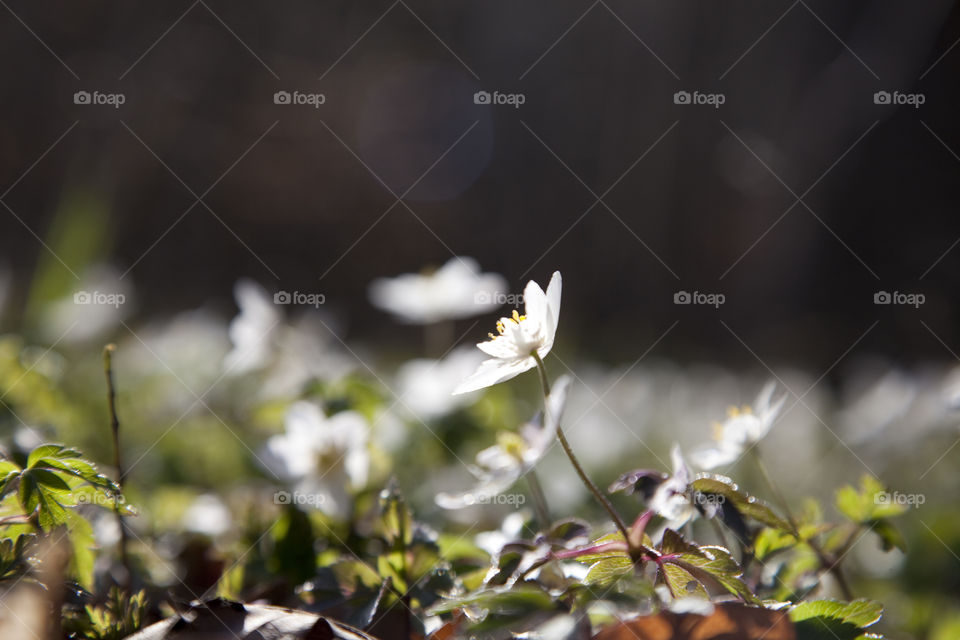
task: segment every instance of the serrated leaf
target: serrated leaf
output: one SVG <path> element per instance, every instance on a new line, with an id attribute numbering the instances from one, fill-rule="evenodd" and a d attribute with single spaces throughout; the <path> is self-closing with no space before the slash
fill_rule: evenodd
<path id="1" fill-rule="evenodd" d="M 696 545 L 686 542 L 678 532 L 668 528 L 664 532 L 659 550 L 664 554 L 678 554 L 696 552 L 697 548 Z"/>
<path id="2" fill-rule="evenodd" d="M 818 600 L 800 603 L 790 609 L 789 616 L 796 626 L 798 640 L 817 640 L 828 638 L 836 640 L 854 640 L 862 636 L 864 629 L 876 623 L 882 617 L 883 609 L 882 604 L 866 599 L 860 599 L 850 602 L 843 602 L 832 600 Z"/>
<path id="3" fill-rule="evenodd" d="M 47 444 L 34 448 L 29 455 L 27 460 L 26 467 L 30 468 L 36 465 L 38 461 L 47 458 L 78 458 L 82 455 L 77 450 L 70 449 L 58 444 Z"/>
<path id="4" fill-rule="evenodd" d="M 891 500 L 891 495 L 879 480 L 868 474 L 864 474 L 861 478 L 859 489 L 849 485 L 839 488 L 835 495 L 835 505 L 840 512 L 852 521 L 859 524 L 868 524 L 872 521 L 896 516 L 906 512 L 908 505 Z"/>
<path id="5" fill-rule="evenodd" d="M 47 530 L 62 524 L 66 524 L 68 517 L 66 509 L 58 502 L 50 488 L 50 484 L 41 485 L 41 479 L 49 483 L 53 482 L 45 474 L 53 477 L 69 490 L 65 482 L 50 471 L 31 469 L 21 475 L 18 499 L 24 512 L 28 514 L 37 513 L 37 521 L 41 528 Z"/>
<path id="6" fill-rule="evenodd" d="M 787 531 L 792 529 L 789 523 L 780 517 L 765 503 L 761 500 L 744 492 L 729 477 L 713 474 L 700 474 L 690 485 L 693 490 L 705 494 L 712 494 L 721 496 L 743 515 L 768 526 Z"/>
<path id="7" fill-rule="evenodd" d="M 622 577 L 632 574 L 634 570 L 634 564 L 627 556 L 617 556 L 615 557 L 609 557 L 598 561 L 591 566 L 583 581 L 586 585 L 604 585 L 609 584 Z"/>
<path id="8" fill-rule="evenodd" d="M 748 602 L 754 603 L 759 602 L 747 586 L 740 578 L 742 571 L 727 549 L 716 546 L 701 547 L 697 553 L 682 554 L 676 561 L 688 567 L 695 567 L 697 571 L 705 573 L 715 580 L 731 593 Z"/>
<path id="9" fill-rule="evenodd" d="M 675 563 L 669 562 L 663 562 L 661 574 L 669 587 L 671 592 L 675 598 L 692 597 L 700 597 L 705 599 L 709 599 L 709 595 L 704 587 L 689 571 Z"/>
<path id="10" fill-rule="evenodd" d="M 733 594 L 749 602 L 757 602 L 755 597 L 740 577 L 743 572 L 728 550 L 719 546 L 706 546 L 700 547 L 687 541 L 677 532 L 667 528 L 664 533 L 660 548 L 662 563 L 678 565 L 700 582 L 707 577 L 715 581 Z"/>

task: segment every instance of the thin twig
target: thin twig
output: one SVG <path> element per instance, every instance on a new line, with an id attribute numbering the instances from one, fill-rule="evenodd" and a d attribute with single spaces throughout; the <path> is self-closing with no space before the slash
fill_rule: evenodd
<path id="1" fill-rule="evenodd" d="M 108 408 L 113 441 L 114 457 L 114 465 L 117 477 L 117 483 L 121 490 L 121 495 L 115 498 L 115 512 L 120 532 L 120 538 L 119 542 L 121 562 L 125 572 L 123 587 L 129 588 L 132 577 L 128 548 L 128 537 L 121 511 L 121 499 L 124 480 L 124 473 L 121 461 L 121 456 L 119 436 L 120 426 L 116 411 L 116 396 L 112 364 L 112 356 L 116 349 L 116 344 L 107 344 L 103 351 L 104 368 L 107 385 L 108 397 Z"/>

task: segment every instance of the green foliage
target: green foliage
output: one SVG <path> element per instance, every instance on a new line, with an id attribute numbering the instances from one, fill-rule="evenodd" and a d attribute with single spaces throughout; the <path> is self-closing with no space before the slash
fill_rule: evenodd
<path id="1" fill-rule="evenodd" d="M 854 640 L 858 638 L 878 636 L 865 636 L 864 630 L 879 621 L 883 613 L 883 607 L 879 603 L 864 599 L 859 599 L 851 602 L 840 602 L 832 600 L 814 600 L 798 604 L 790 608 L 789 617 L 795 624 L 798 640 Z"/>
<path id="2" fill-rule="evenodd" d="M 727 549 L 717 546 L 700 546 L 686 542 L 680 534 L 670 529 L 666 529 L 659 551 L 664 555 L 660 558 L 663 574 L 672 594 L 676 597 L 695 595 L 708 598 L 707 586 L 713 581 L 734 595 L 750 603 L 759 602 L 747 585 L 741 580 L 742 570 Z"/>
<path id="3" fill-rule="evenodd" d="M 888 519 L 902 514 L 908 509 L 907 505 L 892 500 L 891 495 L 879 480 L 868 474 L 864 474 L 861 479 L 859 489 L 849 485 L 836 490 L 835 505 L 840 512 L 854 523 L 866 526 L 880 537 L 885 550 L 896 548 L 906 552 L 906 542 L 904 537 Z"/>
<path id="4" fill-rule="evenodd" d="M 24 569 L 25 551 L 24 535 L 34 529 L 37 533 L 48 533 L 64 526 L 68 532 L 72 550 L 70 565 L 71 575 L 85 588 L 92 588 L 95 557 L 93 528 L 87 520 L 74 509 L 83 504 L 97 505 L 114 510 L 124 515 L 134 514 L 133 509 L 126 504 L 117 484 L 99 472 L 93 463 L 84 459 L 78 451 L 56 444 L 44 444 L 29 452 L 23 467 L 10 460 L 0 461 L 0 499 L 7 503 L 15 496 L 15 503 L 5 505 L 17 512 L 22 524 L 12 525 L 8 523 L 0 529 L 3 572 L 0 576 L 16 575 Z"/>
<path id="5" fill-rule="evenodd" d="M 142 590 L 130 596 L 116 587 L 112 587 L 108 593 L 106 601 L 102 604 L 86 605 L 82 611 L 65 618 L 64 629 L 73 633 L 75 637 L 87 640 L 120 640 L 139 630 L 143 624 L 146 610 L 146 593 Z"/>
<path id="6" fill-rule="evenodd" d="M 773 510 L 759 499 L 744 492 L 729 477 L 712 474 L 700 474 L 690 485 L 692 489 L 703 494 L 720 496 L 743 516 L 750 518 L 765 525 L 787 531 L 791 530 L 791 526 L 786 521 L 775 514 Z"/>

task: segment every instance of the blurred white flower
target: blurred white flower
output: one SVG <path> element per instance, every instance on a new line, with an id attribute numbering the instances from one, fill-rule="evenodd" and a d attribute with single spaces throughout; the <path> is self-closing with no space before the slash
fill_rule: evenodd
<path id="1" fill-rule="evenodd" d="M 469 395 L 453 395 L 454 390 L 460 382 L 475 370 L 483 358 L 482 354 L 469 347 L 458 347 L 441 360 L 423 359 L 410 360 L 401 366 L 396 375 L 398 396 L 403 405 L 415 415 L 423 419 L 431 419 L 440 417 L 470 403 L 472 399 Z"/>
<path id="2" fill-rule="evenodd" d="M 477 262 L 470 257 L 454 257 L 432 274 L 403 274 L 393 278 L 380 278 L 373 281 L 369 288 L 369 296 L 374 305 L 397 316 L 401 321 L 417 324 L 428 324 L 439 321 L 465 318 L 481 314 L 501 306 L 506 283 L 503 277 L 494 273 L 482 273 Z"/>
<path id="3" fill-rule="evenodd" d="M 499 530 L 479 532 L 474 538 L 475 545 L 493 557 L 500 553 L 503 548 L 507 543 L 519 540 L 523 537 L 523 530 L 528 517 L 527 513 L 519 510 L 508 515 L 503 519 Z"/>
<path id="4" fill-rule="evenodd" d="M 231 529 L 233 525 L 231 513 L 219 497 L 213 494 L 204 494 L 197 497 L 184 513 L 182 520 L 182 527 L 186 531 L 214 537 L 224 534 Z"/>
<path id="5" fill-rule="evenodd" d="M 118 326 L 130 313 L 133 295 L 129 280 L 122 280 L 116 270 L 110 266 L 100 265 L 91 268 L 84 272 L 75 290 L 67 295 L 49 304 L 44 311 L 40 321 L 40 332 L 50 343 L 59 341 L 65 344 L 78 344 L 103 338 Z"/>
<path id="6" fill-rule="evenodd" d="M 755 403 L 755 411 L 748 406 L 730 409 L 728 419 L 723 423 L 715 426 L 715 442 L 710 445 L 699 448 L 690 454 L 694 464 L 704 469 L 711 469 L 735 462 L 747 449 L 765 436 L 776 419 L 786 399 L 786 393 L 771 405 L 772 396 L 776 385 L 771 381 L 763 387 Z"/>
<path id="7" fill-rule="evenodd" d="M 237 282 L 234 288 L 234 295 L 240 312 L 229 324 L 229 336 L 234 348 L 226 355 L 225 366 L 228 371 L 239 373 L 265 366 L 268 362 L 273 350 L 273 342 L 283 318 L 277 307 L 264 289 L 252 281 L 243 279 Z"/>
<path id="8" fill-rule="evenodd" d="M 681 527 L 698 513 L 690 498 L 688 487 L 694 478 L 692 473 L 684 461 L 679 445 L 674 444 L 671 450 L 672 472 L 656 489 L 647 504 L 648 508 L 667 520 L 667 527 L 675 530 Z"/>
<path id="9" fill-rule="evenodd" d="M 370 429 L 362 415 L 352 411 L 346 411 L 327 417 L 318 406 L 310 402 L 295 402 L 288 410 L 285 419 L 285 433 L 271 437 L 266 444 L 263 460 L 270 470 L 280 477 L 293 483 L 294 493 L 287 498 L 288 502 L 315 507 L 329 515 L 342 518 L 348 515 L 351 502 L 348 488 L 359 489 L 366 485 L 370 461 L 367 445 Z"/>
<path id="10" fill-rule="evenodd" d="M 476 345 L 485 353 L 493 357 L 482 362 L 475 373 L 456 388 L 455 394 L 481 389 L 510 379 L 536 366 L 535 353 L 541 358 L 546 356 L 552 348 L 558 323 L 561 301 L 562 278 L 559 272 L 554 272 L 546 292 L 535 282 L 531 280 L 524 289 L 525 314 L 521 315 L 515 310 L 512 317 L 503 317 L 497 324 L 499 335 L 490 334 L 490 340 Z"/>
<path id="11" fill-rule="evenodd" d="M 235 286 L 234 293 L 240 312 L 230 323 L 229 335 L 233 348 L 224 358 L 223 367 L 227 374 L 238 375 L 251 371 L 264 371 L 258 393 L 267 397 L 281 397 L 299 394 L 303 384 L 314 378 L 328 379 L 339 377 L 351 370 L 353 362 L 331 344 L 330 338 L 335 335 L 330 321 L 325 321 L 320 313 L 310 311 L 300 316 L 295 323 L 288 323 L 271 295 L 259 285 L 249 280 L 239 280 Z"/>
<path id="12" fill-rule="evenodd" d="M 502 432 L 498 438 L 498 443 L 479 452 L 476 457 L 476 465 L 469 468 L 477 478 L 479 483 L 472 489 L 458 494 L 439 493 L 435 499 L 438 506 L 447 509 L 457 509 L 482 503 L 505 491 L 540 461 L 556 439 L 557 428 L 562 417 L 571 380 L 571 376 L 563 376 L 556 381 L 553 389 L 547 398 L 545 416 L 540 415 L 521 427 L 520 433 Z"/>

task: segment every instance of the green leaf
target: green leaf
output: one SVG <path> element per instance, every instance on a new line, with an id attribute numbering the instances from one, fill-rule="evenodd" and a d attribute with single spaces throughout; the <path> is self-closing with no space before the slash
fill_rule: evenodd
<path id="1" fill-rule="evenodd" d="M 67 511 L 55 497 L 56 493 L 69 492 L 69 486 L 58 476 L 52 472 L 40 469 L 30 469 L 21 474 L 18 499 L 25 513 L 30 514 L 37 513 L 38 522 L 41 528 L 47 530 L 62 524 L 66 524 L 68 517 Z"/>
<path id="2" fill-rule="evenodd" d="M 761 500 L 744 492 L 729 477 L 713 474 L 700 474 L 690 485 L 693 490 L 705 494 L 712 494 L 721 496 L 727 501 L 741 514 L 765 525 L 786 531 L 790 531 L 792 527 Z"/>
<path id="3" fill-rule="evenodd" d="M 869 524 L 875 520 L 897 516 L 905 512 L 908 506 L 891 500 L 891 495 L 879 480 L 868 474 L 864 474 L 861 478 L 859 490 L 852 486 L 848 485 L 837 490 L 835 497 L 835 505 L 842 514 L 852 521 L 859 524 Z"/>
<path id="4" fill-rule="evenodd" d="M 75 512 L 66 511 L 66 523 L 70 533 L 69 537 L 72 552 L 70 563 L 71 573 L 82 587 L 88 590 L 92 590 L 94 585 L 94 566 L 96 558 L 95 550 L 96 544 L 93 528 L 88 521 Z"/>
<path id="5" fill-rule="evenodd" d="M 700 583 L 706 593 L 705 583 L 712 579 L 733 594 L 748 602 L 757 602 L 751 591 L 740 578 L 743 571 L 727 549 L 719 546 L 706 546 L 700 547 L 687 541 L 677 532 L 667 528 L 664 533 L 660 548 L 665 573 L 668 565 L 678 566 Z M 681 594 L 674 589 L 675 593 Z"/>
<path id="6" fill-rule="evenodd" d="M 851 602 L 841 602 L 833 600 L 818 600 L 800 603 L 790 609 L 789 616 L 796 626 L 798 640 L 854 640 L 862 636 L 864 629 L 876 623 L 882 617 L 883 609 L 882 604 L 866 599 L 859 599 Z"/>
<path id="7" fill-rule="evenodd" d="M 78 451 L 69 449 L 61 445 L 55 444 L 46 444 L 35 448 L 28 456 L 26 467 L 30 468 L 36 465 L 37 462 L 45 458 L 77 458 L 81 455 Z"/>
<path id="8" fill-rule="evenodd" d="M 886 520 L 878 520 L 872 523 L 872 529 L 881 539 L 884 551 L 889 551 L 896 548 L 903 552 L 907 552 L 907 547 L 906 540 L 902 533 L 891 523 Z"/>
<path id="9" fill-rule="evenodd" d="M 699 548 L 697 553 L 682 554 L 678 559 L 679 563 L 705 573 L 715 580 L 731 593 L 748 602 L 757 602 L 756 598 L 747 586 L 740 578 L 742 571 L 727 549 L 717 546 L 705 546 Z"/>
<path id="10" fill-rule="evenodd" d="M 686 542 L 678 532 L 668 528 L 664 532 L 660 548 L 661 553 L 665 554 L 673 554 L 692 553 L 697 551 L 696 545 Z"/>
<path id="11" fill-rule="evenodd" d="M 583 581 L 586 585 L 607 585 L 621 578 L 632 574 L 634 570 L 634 564 L 626 555 L 620 556 L 613 556 L 599 560 L 591 566 Z"/>
<path id="12" fill-rule="evenodd" d="M 754 554 L 757 559 L 761 560 L 778 551 L 792 547 L 797 544 L 797 539 L 791 534 L 782 530 L 773 528 L 766 527 L 757 534 L 754 543 Z"/>
<path id="13" fill-rule="evenodd" d="M 700 597 L 705 599 L 709 599 L 709 595 L 703 585 L 689 572 L 684 568 L 672 562 L 665 562 L 662 566 L 662 570 L 661 574 L 669 587 L 671 592 L 675 598 L 690 597 Z"/>
<path id="14" fill-rule="evenodd" d="M 384 530 L 388 544 L 397 548 L 403 548 L 411 543 L 413 532 L 413 517 L 403 497 L 395 480 L 391 480 L 389 484 L 381 493 L 381 505 Z"/>

